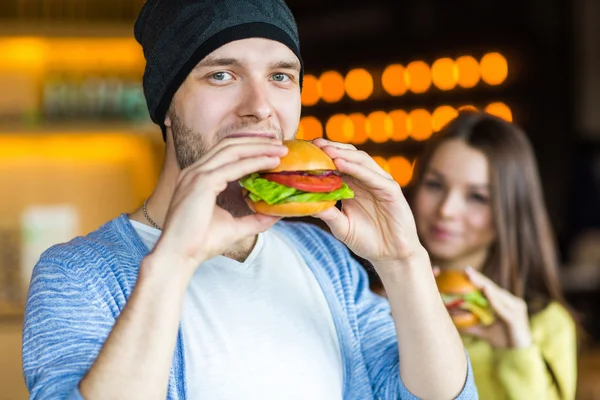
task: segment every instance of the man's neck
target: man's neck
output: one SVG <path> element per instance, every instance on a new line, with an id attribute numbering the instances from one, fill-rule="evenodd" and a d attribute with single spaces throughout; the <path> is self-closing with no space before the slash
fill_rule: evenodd
<path id="1" fill-rule="evenodd" d="M 247 238 L 233 246 L 222 254 L 226 257 L 242 263 L 247 259 L 256 245 L 258 239 L 258 235 Z"/>

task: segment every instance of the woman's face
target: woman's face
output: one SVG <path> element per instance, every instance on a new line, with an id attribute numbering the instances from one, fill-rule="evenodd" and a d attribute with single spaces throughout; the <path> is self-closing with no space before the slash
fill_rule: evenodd
<path id="1" fill-rule="evenodd" d="M 495 237 L 491 203 L 492 196 L 489 175 L 489 163 L 484 153 L 468 145 L 460 139 L 450 139 L 441 145 L 432 156 L 429 164 L 425 168 L 423 180 L 417 189 L 414 204 L 414 209 L 417 226 L 421 239 L 433 260 L 441 267 L 464 268 L 468 266 L 480 269 L 485 261 L 489 248 Z"/>

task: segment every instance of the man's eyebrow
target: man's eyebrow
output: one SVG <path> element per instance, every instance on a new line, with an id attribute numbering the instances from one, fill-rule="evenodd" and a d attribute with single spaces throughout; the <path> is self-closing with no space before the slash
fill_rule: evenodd
<path id="1" fill-rule="evenodd" d="M 277 61 L 270 64 L 270 69 L 285 69 L 297 71 L 299 72 L 301 70 L 301 66 L 299 62 L 295 60 L 280 60 L 282 61 Z"/>
<path id="2" fill-rule="evenodd" d="M 197 64 L 193 70 L 197 70 L 202 68 L 213 67 L 224 67 L 228 66 L 239 67 L 243 67 L 244 65 L 240 60 L 235 58 L 229 57 L 214 57 L 208 56 Z M 269 64 L 269 69 L 273 70 L 276 69 L 284 69 L 298 71 L 298 73 L 301 69 L 300 61 L 294 60 L 282 60 L 278 61 L 275 61 Z"/>
<path id="3" fill-rule="evenodd" d="M 207 67 L 217 67 L 230 66 L 241 67 L 242 63 L 238 59 L 234 58 L 216 57 L 212 57 L 208 56 L 197 64 L 194 69 L 196 70 Z"/>

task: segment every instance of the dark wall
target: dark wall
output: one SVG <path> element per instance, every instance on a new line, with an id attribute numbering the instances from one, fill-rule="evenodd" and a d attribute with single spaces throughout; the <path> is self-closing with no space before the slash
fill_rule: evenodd
<path id="1" fill-rule="evenodd" d="M 419 58 L 429 62 L 444 56 L 455 57 L 466 54 L 477 56 L 496 49 L 506 55 L 509 61 L 509 78 L 506 84 L 499 87 L 480 85 L 475 89 L 446 92 L 431 90 L 421 95 L 408 94 L 397 98 L 383 96 L 360 103 L 348 101 L 305 108 L 305 112 L 324 118 L 337 112 L 368 111 L 383 109 L 424 107 L 430 109 L 442 104 L 457 105 L 498 100 L 506 102 L 513 110 L 515 121 L 527 131 L 537 154 L 550 216 L 559 236 L 563 238 L 566 224 L 575 137 L 573 132 L 572 85 L 572 7 L 567 0 L 470 0 L 454 1 L 414 0 L 330 1 L 288 0 L 289 4 L 296 16 L 299 26 L 302 50 L 307 72 L 317 74 L 331 68 L 343 72 L 360 65 L 375 70 L 393 62 L 405 63 Z M 403 142 L 380 145 L 367 144 L 361 147 L 373 153 L 384 154 L 418 154 L 420 147 L 418 143 Z"/>

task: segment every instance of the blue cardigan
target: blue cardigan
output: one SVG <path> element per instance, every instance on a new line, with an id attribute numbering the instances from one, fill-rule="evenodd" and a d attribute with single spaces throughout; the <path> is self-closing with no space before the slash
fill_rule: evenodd
<path id="1" fill-rule="evenodd" d="M 78 237 L 67 243 L 54 246 L 45 252 L 34 269 L 26 307 L 23 337 L 23 366 L 26 383 L 32 400 L 83 399 L 78 389 L 79 383 L 96 358 L 135 285 L 140 264 L 149 251 L 130 223 L 126 215 L 121 215 L 85 237 Z M 399 358 L 396 334 L 388 302 L 369 291 L 367 273 L 351 256 L 346 247 L 329 234 L 310 224 L 280 222 L 273 227 L 297 247 L 321 286 L 331 310 L 338 336 L 343 361 L 344 400 L 416 399 L 404 386 L 399 375 Z M 180 328 L 168 385 L 168 399 L 182 400 L 186 399 L 185 353 Z M 478 399 L 469 363 L 467 380 L 459 399 Z"/>

